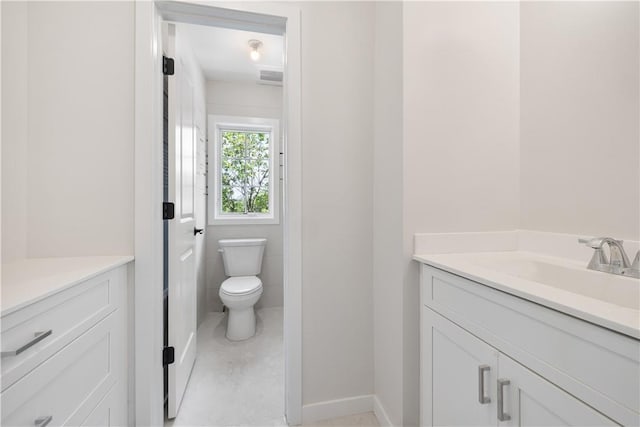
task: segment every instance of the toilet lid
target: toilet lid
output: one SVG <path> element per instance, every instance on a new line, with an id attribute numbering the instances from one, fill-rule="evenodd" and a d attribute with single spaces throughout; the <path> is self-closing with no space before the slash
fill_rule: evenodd
<path id="1" fill-rule="evenodd" d="M 262 287 L 262 282 L 258 277 L 254 276 L 241 276 L 237 277 L 233 277 L 229 278 L 222 283 L 221 288 L 221 292 L 230 295 L 244 295 L 252 293 L 258 290 Z"/>

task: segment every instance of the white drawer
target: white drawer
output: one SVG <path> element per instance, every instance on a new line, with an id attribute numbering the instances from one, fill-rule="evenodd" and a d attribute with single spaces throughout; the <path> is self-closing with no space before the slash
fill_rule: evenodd
<path id="1" fill-rule="evenodd" d="M 124 338 L 122 332 L 122 313 L 116 311 L 100 322 L 53 356 L 2 392 L 1 396 L 2 410 L 2 425 L 11 426 L 33 426 L 36 419 L 51 417 L 49 427 L 68 425 L 79 425 L 86 420 L 111 388 L 124 376 Z M 120 398 L 126 398 L 124 393 Z"/>
<path id="2" fill-rule="evenodd" d="M 51 333 L 33 345 L 16 355 L 3 355 L 2 360 L 0 381 L 4 390 L 26 374 L 116 309 L 126 281 L 126 265 L 93 278 L 10 314 L 2 317 L 1 348 L 3 353 L 17 350 L 33 341 L 36 333 L 51 331 Z"/>
<path id="3" fill-rule="evenodd" d="M 640 401 L 640 342 L 632 338 L 587 322 L 424 264 L 421 271 L 422 303 L 454 322 L 491 345 L 608 416 L 625 425 L 637 425 L 639 421 Z"/>

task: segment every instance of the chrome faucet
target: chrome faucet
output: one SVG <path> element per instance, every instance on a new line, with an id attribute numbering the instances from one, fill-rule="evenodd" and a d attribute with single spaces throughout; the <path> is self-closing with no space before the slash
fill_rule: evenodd
<path id="1" fill-rule="evenodd" d="M 583 238 L 578 241 L 594 249 L 595 251 L 587 267 L 592 270 L 627 276 L 631 277 L 640 278 L 640 250 L 636 255 L 633 262 L 630 262 L 623 246 L 623 241 L 608 237 L 599 237 L 589 239 Z M 608 260 L 603 248 L 605 244 L 609 247 L 610 260 Z"/>

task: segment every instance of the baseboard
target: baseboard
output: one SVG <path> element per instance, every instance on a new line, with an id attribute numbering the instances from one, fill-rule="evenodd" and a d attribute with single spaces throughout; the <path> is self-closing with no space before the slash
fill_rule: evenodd
<path id="1" fill-rule="evenodd" d="M 303 414 L 303 423 L 305 424 L 327 419 L 335 418 L 362 413 L 367 412 L 371 412 L 374 408 L 374 395 L 362 395 L 352 397 L 304 405 L 302 410 Z"/>
<path id="2" fill-rule="evenodd" d="M 373 410 L 375 415 L 378 420 L 380 427 L 394 427 L 390 420 L 385 410 L 380 401 L 375 394 L 373 397 Z"/>

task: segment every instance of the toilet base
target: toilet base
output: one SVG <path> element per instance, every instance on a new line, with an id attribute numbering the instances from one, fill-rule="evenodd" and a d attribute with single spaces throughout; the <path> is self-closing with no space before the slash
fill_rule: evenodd
<path id="1" fill-rule="evenodd" d="M 227 338 L 232 341 L 240 341 L 245 340 L 254 336 L 256 329 L 256 320 L 253 306 L 249 307 L 250 308 L 236 309 L 229 308 L 228 313 L 228 319 L 226 333 Z"/>

